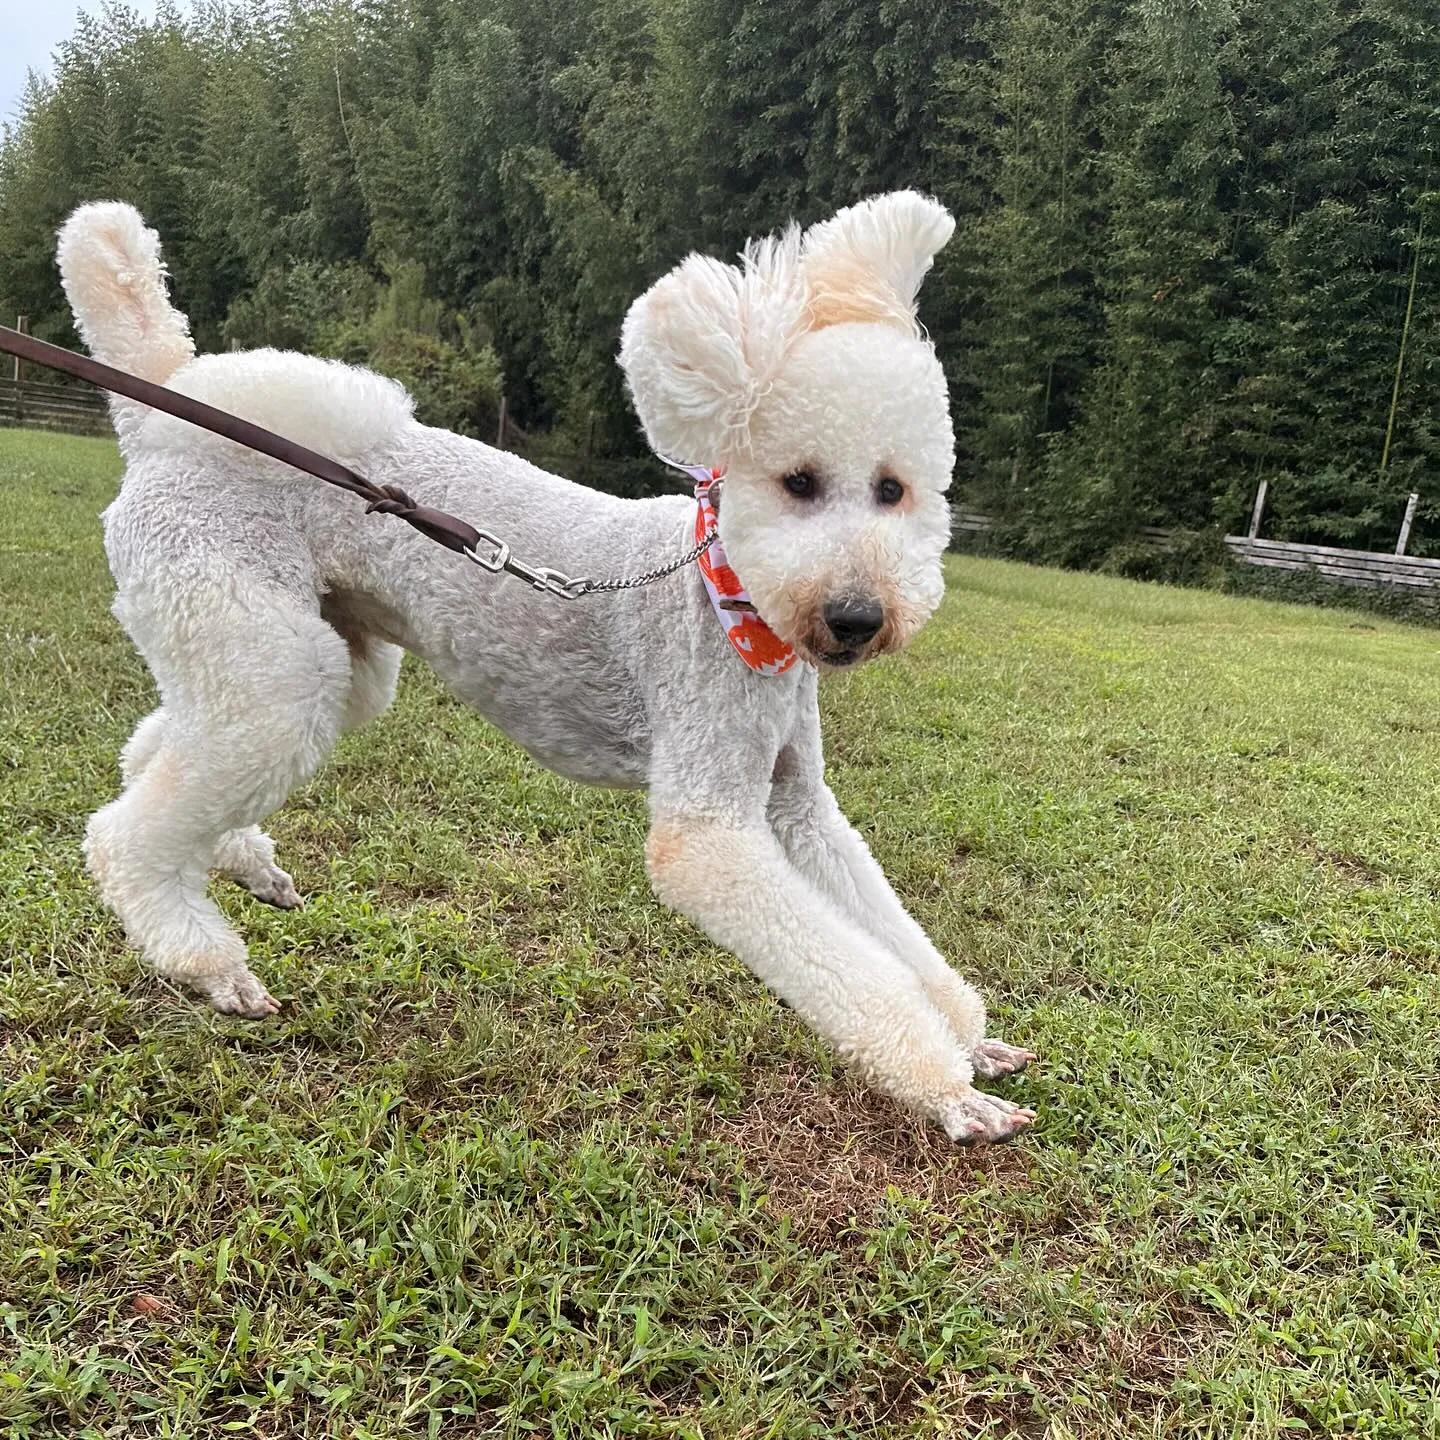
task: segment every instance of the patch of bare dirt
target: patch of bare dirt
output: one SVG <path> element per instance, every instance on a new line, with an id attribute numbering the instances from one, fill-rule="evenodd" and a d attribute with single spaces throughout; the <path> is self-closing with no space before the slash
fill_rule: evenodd
<path id="1" fill-rule="evenodd" d="M 807 1072 L 793 1069 L 755 1077 L 749 1087 L 750 1097 L 738 1115 L 714 1117 L 713 1135 L 737 1148 L 747 1170 L 765 1181 L 772 1212 L 788 1217 L 800 1233 L 836 1238 L 855 1224 L 874 1224 L 892 1190 L 941 1212 L 958 1197 L 995 1182 L 1018 1188 L 1029 1184 L 1028 1162 L 1022 1150 L 1001 1146 L 958 1147 L 937 1128 L 911 1117 L 883 1098 L 844 1077 L 825 1087 Z"/>
<path id="2" fill-rule="evenodd" d="M 456 891 L 448 881 L 438 876 L 421 876 L 408 879 L 383 879 L 373 891 L 376 902 L 380 905 L 388 907 L 400 907 L 421 904 L 435 905 L 439 902 L 452 903 L 456 897 Z"/>

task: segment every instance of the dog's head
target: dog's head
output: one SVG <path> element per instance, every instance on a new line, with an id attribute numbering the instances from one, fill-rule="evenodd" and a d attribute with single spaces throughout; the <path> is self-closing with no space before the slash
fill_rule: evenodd
<path id="1" fill-rule="evenodd" d="M 620 357 L 640 419 L 655 450 L 679 461 L 725 468 L 719 528 L 729 559 L 765 620 L 807 659 L 823 665 L 843 666 L 904 645 L 937 607 L 943 591 L 941 559 L 950 532 L 945 499 L 955 457 L 945 378 L 916 317 L 916 297 L 923 277 L 954 228 L 953 218 L 936 201 L 902 191 L 854 205 L 802 234 L 798 229 L 748 245 L 739 268 L 693 254 L 633 304 L 625 322 Z"/>

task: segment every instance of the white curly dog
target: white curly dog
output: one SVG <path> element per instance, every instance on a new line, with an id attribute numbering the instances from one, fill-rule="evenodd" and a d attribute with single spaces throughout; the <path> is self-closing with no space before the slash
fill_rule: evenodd
<path id="1" fill-rule="evenodd" d="M 363 517 L 358 500 L 135 401 L 111 398 L 126 476 L 103 521 L 119 619 L 153 671 L 161 706 L 141 722 L 122 754 L 123 794 L 90 819 L 85 854 L 104 899 L 156 972 L 196 989 L 215 1009 L 263 1019 L 279 1007 L 248 967 L 245 945 L 206 894 L 212 868 L 280 907 L 301 903 L 259 824 L 318 769 L 339 735 L 376 717 L 392 701 L 402 649 L 422 656 L 459 695 L 548 767 L 582 782 L 649 791 L 648 870 L 658 897 L 730 949 L 876 1086 L 960 1140 L 1012 1138 L 1034 1112 L 974 1089 L 973 1077 L 1009 1075 L 1034 1057 L 987 1036 L 985 1006 L 906 912 L 823 780 L 817 672 L 901 648 L 941 600 L 954 443 L 943 371 L 916 320 L 916 292 L 955 223 L 938 203 L 908 191 L 874 198 L 809 229 L 750 244 L 737 267 L 693 254 L 632 305 L 619 357 L 647 436 L 657 452 L 723 471 L 718 552 L 651 588 L 566 601 L 483 572 L 393 520 Z M 386 378 L 338 363 L 272 350 L 196 357 L 186 318 L 171 305 L 157 237 L 130 206 L 98 202 L 78 209 L 59 232 L 59 268 L 83 338 L 95 357 L 256 422 L 503 536 L 521 556 L 573 575 L 626 575 L 680 556 L 696 539 L 697 500 L 678 495 L 635 502 L 594 493 L 485 445 L 416 423 L 408 394 Z"/>

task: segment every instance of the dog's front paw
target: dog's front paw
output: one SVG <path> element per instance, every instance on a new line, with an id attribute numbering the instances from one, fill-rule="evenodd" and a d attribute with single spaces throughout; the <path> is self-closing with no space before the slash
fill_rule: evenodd
<path id="1" fill-rule="evenodd" d="M 1035 1112 L 1004 1099 L 973 1090 L 969 1090 L 945 1108 L 940 1118 L 949 1137 L 958 1143 L 968 1144 L 983 1140 L 995 1143 L 1002 1143 L 1013 1139 L 1035 1120 Z"/>
<path id="2" fill-rule="evenodd" d="M 983 1078 L 992 1079 L 1020 1073 L 1037 1057 L 1034 1052 L 1011 1046 L 998 1039 L 988 1038 L 980 1041 L 971 1052 L 971 1061 L 975 1074 Z"/>

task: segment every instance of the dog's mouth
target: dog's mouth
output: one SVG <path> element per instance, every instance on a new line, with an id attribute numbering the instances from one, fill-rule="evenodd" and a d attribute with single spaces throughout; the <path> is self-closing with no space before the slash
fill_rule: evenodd
<path id="1" fill-rule="evenodd" d="M 789 611 L 782 604 L 776 607 L 781 613 L 769 622 L 777 635 L 811 665 L 824 670 L 845 670 L 903 649 L 916 627 L 907 623 L 910 613 L 902 601 L 882 586 L 879 593 L 884 597 L 883 621 L 877 630 L 851 625 L 831 625 L 824 604 L 813 601 L 804 607 Z M 846 633 L 858 629 L 860 633 Z"/>
<path id="2" fill-rule="evenodd" d="M 849 669 L 902 648 L 902 639 L 895 626 L 888 624 L 875 636 L 858 643 L 844 643 L 821 624 L 814 624 L 795 647 L 810 663 L 822 669 L 833 670 Z"/>
<path id="3" fill-rule="evenodd" d="M 812 633 L 794 647 L 809 663 L 822 669 L 837 670 L 853 668 L 888 651 L 892 646 L 888 641 L 890 637 L 882 636 L 862 644 L 852 645 L 837 644 L 835 638 L 827 633 L 822 638 Z"/>
<path id="4" fill-rule="evenodd" d="M 891 626 L 886 626 L 877 636 L 860 643 L 841 643 L 825 626 L 816 624 L 796 642 L 791 642 L 804 659 L 821 669 L 836 670 L 849 669 L 899 648 L 899 637 Z"/>

